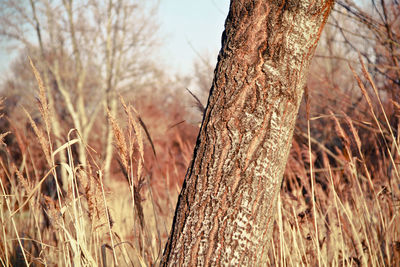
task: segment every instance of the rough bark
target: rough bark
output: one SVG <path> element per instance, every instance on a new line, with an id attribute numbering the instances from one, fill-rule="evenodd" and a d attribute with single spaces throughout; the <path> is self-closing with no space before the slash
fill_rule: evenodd
<path id="1" fill-rule="evenodd" d="M 179 198 L 169 239 L 166 245 L 161 266 L 262 266 L 268 250 L 268 242 L 274 218 L 275 206 L 291 144 L 293 131 L 306 80 L 308 69 L 322 30 L 333 5 L 334 0 L 232 0 L 222 39 L 222 45 L 207 106 L 195 148 L 193 159 L 189 167 Z"/>

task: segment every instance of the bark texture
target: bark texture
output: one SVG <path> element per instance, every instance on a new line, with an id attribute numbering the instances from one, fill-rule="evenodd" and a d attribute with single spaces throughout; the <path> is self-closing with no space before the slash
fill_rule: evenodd
<path id="1" fill-rule="evenodd" d="M 291 144 L 293 131 L 310 63 L 323 27 L 334 4 L 334 0 L 232 0 L 222 39 L 222 45 L 207 106 L 193 156 L 180 194 L 170 235 L 164 251 L 161 266 L 262 266 L 268 250 L 268 242 L 275 211 L 275 206 Z"/>

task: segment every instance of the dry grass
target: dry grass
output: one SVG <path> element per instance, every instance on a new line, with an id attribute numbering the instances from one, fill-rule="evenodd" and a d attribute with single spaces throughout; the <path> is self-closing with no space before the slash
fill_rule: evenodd
<path id="1" fill-rule="evenodd" d="M 45 89 L 38 73 L 32 64 L 39 86 L 39 109 L 44 125 L 37 122 L 27 113 L 31 130 L 25 133 L 16 125 L 10 128 L 11 133 L 0 133 L 0 186 L 1 192 L 0 223 L 0 261 L 2 266 L 15 266 L 27 264 L 38 266 L 157 266 L 168 233 L 179 188 L 191 156 L 197 129 L 184 123 L 171 128 L 161 112 L 144 110 L 144 120 L 138 111 L 121 99 L 122 120 L 107 114 L 113 129 L 116 155 L 113 165 L 112 179 L 104 181 L 96 151 L 82 143 L 76 131 L 70 131 L 67 143 L 54 149 Z M 365 100 L 358 110 L 339 114 L 331 112 L 325 116 L 312 108 L 310 118 L 306 120 L 300 117 L 282 188 L 274 234 L 269 252 L 269 266 L 400 266 L 400 175 L 399 126 L 392 123 L 394 116 L 400 116 L 399 104 L 390 99 L 382 100 L 374 83 L 362 64 L 362 75 L 354 74 Z M 78 145 L 85 145 L 88 161 L 84 165 L 77 162 L 75 152 Z M 64 150 L 69 162 L 56 164 L 56 158 Z M 322 138 L 313 136 L 312 131 L 324 132 L 327 127 L 332 130 Z M 11 134 L 17 141 L 6 147 L 3 140 Z M 66 169 L 67 177 L 61 181 L 60 168 Z M 388 104 L 395 107 L 393 114 L 387 114 Z M 302 131 L 302 123 L 308 126 Z M 152 128 L 154 136 L 149 135 Z"/>
<path id="2" fill-rule="evenodd" d="M 173 210 L 179 189 L 176 182 L 184 177 L 183 167 L 188 164 L 192 148 L 188 141 L 184 141 L 179 132 L 184 126 L 177 127 L 169 131 L 166 124 L 164 130 L 173 142 L 167 145 L 157 140 L 164 146 L 161 157 L 157 158 L 156 146 L 143 119 L 135 108 L 120 98 L 121 109 L 125 112 L 125 119 L 117 119 L 108 112 L 108 122 L 112 125 L 116 155 L 113 164 L 113 179 L 104 182 L 98 155 L 101 151 L 96 151 L 82 142 L 76 130 L 71 130 L 68 134 L 68 141 L 59 147 L 53 148 L 54 136 L 51 129 L 45 89 L 39 73 L 31 62 L 39 87 L 38 109 L 42 120 L 34 119 L 26 110 L 28 132 L 24 132 L 22 125 L 14 124 L 12 120 L 7 121 L 12 129 L 12 145 L 7 146 L 4 140 L 11 132 L 1 133 L 0 176 L 1 202 L 0 217 L 1 221 L 0 256 L 1 266 L 17 266 L 21 265 L 42 266 L 146 266 L 156 264 L 162 252 L 163 246 L 168 234 L 168 226 L 172 220 Z M 77 146 L 85 146 L 88 160 L 84 165 L 76 160 Z M 68 162 L 57 162 L 58 154 L 66 152 Z M 63 181 L 60 174 L 62 168 L 66 170 L 67 176 Z M 175 152 L 186 156 L 176 160 Z M 175 166 L 169 167 L 167 162 L 174 162 Z M 155 174 L 166 179 L 154 178 Z"/>
<path id="3" fill-rule="evenodd" d="M 287 168 L 279 205 L 279 211 L 270 253 L 270 265 L 309 266 L 400 266 L 400 226 L 399 222 L 400 200 L 400 178 L 399 174 L 400 162 L 398 126 L 399 109 L 388 116 L 387 110 L 390 100 L 383 102 L 374 83 L 361 60 L 362 77 L 353 72 L 365 100 L 355 112 L 335 114 L 331 111 L 327 116 L 319 114 L 308 121 L 309 125 L 316 127 L 322 132 L 327 129 L 331 130 L 322 143 L 311 137 L 309 128 L 307 134 L 297 130 Z M 367 114 L 361 110 L 368 110 Z M 342 110 L 346 110 L 345 105 Z"/>

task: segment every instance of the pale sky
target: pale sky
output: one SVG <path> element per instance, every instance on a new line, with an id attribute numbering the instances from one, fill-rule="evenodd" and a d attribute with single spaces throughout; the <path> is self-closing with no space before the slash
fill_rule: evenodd
<path id="1" fill-rule="evenodd" d="M 217 53 L 221 47 L 221 37 L 224 26 L 224 22 L 228 12 L 230 0 L 161 0 L 161 5 L 159 11 L 159 21 L 161 25 L 160 33 L 163 38 L 163 45 L 159 51 L 165 61 L 163 65 L 169 66 L 171 72 L 180 72 L 186 74 L 191 73 L 192 62 L 197 56 L 195 51 L 201 54 L 208 53 L 217 55 Z M 11 60 L 16 54 L 6 50 L 6 43 L 0 40 L 0 77 L 3 77 Z"/>
<path id="2" fill-rule="evenodd" d="M 229 0 L 162 0 L 159 12 L 160 16 L 161 30 L 166 37 L 162 49 L 162 53 L 167 61 L 166 63 L 176 70 L 188 74 L 192 65 L 192 61 L 197 57 L 196 52 L 202 54 L 204 53 L 215 54 L 215 63 L 217 53 L 221 47 L 221 36 L 224 28 L 224 24 L 229 8 Z"/>

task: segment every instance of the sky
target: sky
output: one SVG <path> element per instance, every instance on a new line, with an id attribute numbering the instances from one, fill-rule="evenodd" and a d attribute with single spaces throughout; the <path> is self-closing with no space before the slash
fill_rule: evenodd
<path id="1" fill-rule="evenodd" d="M 197 53 L 204 55 L 204 54 L 215 55 L 214 61 L 221 46 L 221 38 L 224 27 L 224 23 L 229 10 L 229 0 L 162 0 L 159 12 L 161 27 L 161 32 L 165 36 L 162 49 L 162 54 L 167 62 L 166 63 L 171 66 L 173 70 L 186 74 L 190 72 L 192 66 L 192 62 L 198 57 Z"/>
<path id="2" fill-rule="evenodd" d="M 164 61 L 166 66 L 170 67 L 169 71 L 175 73 L 190 74 L 193 60 L 199 56 L 195 53 L 215 55 L 215 63 L 217 53 L 221 47 L 221 37 L 229 7 L 229 0 L 161 0 L 159 12 L 160 32 L 163 43 L 159 51 Z M 3 75 L 16 53 L 11 53 L 6 49 L 7 43 L 0 39 L 0 77 Z"/>

